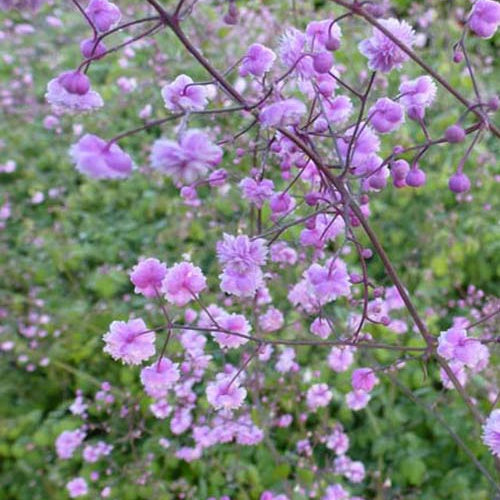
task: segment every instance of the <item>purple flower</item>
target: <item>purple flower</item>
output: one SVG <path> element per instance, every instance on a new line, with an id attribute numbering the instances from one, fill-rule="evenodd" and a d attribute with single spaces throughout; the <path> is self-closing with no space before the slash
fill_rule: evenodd
<path id="1" fill-rule="evenodd" d="M 283 326 L 284 322 L 284 318 L 282 312 L 275 308 L 272 307 L 267 310 L 268 311 L 259 317 L 259 325 L 263 331 L 267 332 L 271 332 L 279 330 Z"/>
<path id="2" fill-rule="evenodd" d="M 147 331 L 147 327 L 142 319 L 132 319 L 127 322 L 121 321 L 113 321 L 108 332 L 102 337 L 105 342 L 104 352 L 109 353 L 115 361 L 119 359 L 126 364 L 136 365 L 154 355 L 155 351 L 155 333 L 151 331 Z"/>
<path id="3" fill-rule="evenodd" d="M 87 483 L 83 477 L 77 477 L 68 482 L 66 486 L 70 498 L 76 498 L 82 496 L 87 495 L 88 489 Z"/>
<path id="4" fill-rule="evenodd" d="M 313 21 L 308 24 L 306 30 L 306 34 L 312 45 L 314 40 L 314 46 L 320 45 L 330 50 L 332 45 L 339 47 L 342 34 L 338 23 L 333 23 L 333 18 L 320 21 Z"/>
<path id="5" fill-rule="evenodd" d="M 132 170 L 132 161 L 129 155 L 123 152 L 123 150 L 115 143 L 110 144 L 95 135 L 90 134 L 86 134 L 74 145 L 70 149 L 70 155 L 78 171 L 87 176 L 96 179 L 119 179 L 128 177 Z"/>
<path id="6" fill-rule="evenodd" d="M 161 139 L 156 141 L 153 145 L 151 156 L 151 160 L 153 168 L 158 169 L 170 177 L 176 182 L 189 184 L 195 181 L 199 177 L 205 174 L 209 168 L 218 165 L 222 159 L 223 152 L 221 148 L 213 143 L 205 133 L 195 129 L 187 131 L 181 138 L 179 142 Z"/>
<path id="7" fill-rule="evenodd" d="M 486 421 L 483 427 L 483 441 L 490 449 L 493 455 L 500 458 L 500 409 L 494 409 Z"/>
<path id="8" fill-rule="evenodd" d="M 368 58 L 368 65 L 370 69 L 376 71 L 389 72 L 395 68 L 400 69 L 403 63 L 409 59 L 409 56 L 399 48 L 397 44 L 395 43 L 374 26 L 371 38 L 362 41 L 359 45 L 360 52 Z M 403 44 L 410 49 L 415 42 L 415 33 L 412 27 L 405 21 L 399 21 L 393 18 L 385 20 L 380 20 L 379 23 L 398 39 Z"/>
<path id="9" fill-rule="evenodd" d="M 328 320 L 324 318 L 318 317 L 312 323 L 310 327 L 310 331 L 315 335 L 323 339 L 328 338 L 332 330 L 330 324 Z"/>
<path id="10" fill-rule="evenodd" d="M 85 432 L 79 429 L 72 431 L 63 431 L 57 438 L 55 443 L 56 451 L 58 458 L 63 459 L 68 459 L 72 457 L 76 448 L 78 448 L 85 438 L 86 436 Z"/>
<path id="11" fill-rule="evenodd" d="M 173 363 L 170 359 L 163 357 L 160 361 L 142 369 L 140 377 L 145 390 L 148 395 L 157 399 L 165 397 L 168 391 L 179 379 L 180 375 L 177 363 Z"/>
<path id="12" fill-rule="evenodd" d="M 414 120 L 423 119 L 426 108 L 432 104 L 435 98 L 437 90 L 436 86 L 431 77 L 426 75 L 413 80 L 401 83 L 399 90 L 401 94 L 401 98 L 400 100 L 407 112 L 409 117 Z"/>
<path id="13" fill-rule="evenodd" d="M 471 14 L 468 21 L 468 25 L 473 32 L 478 36 L 482 38 L 489 38 L 494 35 L 500 23 L 500 3 L 493 0 L 477 0 L 474 4 Z"/>
<path id="14" fill-rule="evenodd" d="M 242 405 L 247 393 L 246 389 L 239 386 L 239 380 L 232 380 L 232 377 L 225 374 L 218 374 L 215 381 L 207 384 L 206 394 L 208 402 L 216 409 L 232 410 L 238 408 Z"/>
<path id="15" fill-rule="evenodd" d="M 274 192 L 274 184 L 272 180 L 267 179 L 257 180 L 247 177 L 246 177 L 238 184 L 243 193 L 243 198 L 254 204 L 257 208 L 261 208 L 266 200 L 270 199 Z"/>
<path id="16" fill-rule="evenodd" d="M 349 500 L 350 496 L 347 490 L 346 490 L 339 484 L 333 484 L 335 485 L 330 485 L 326 488 L 325 493 L 321 500 Z"/>
<path id="17" fill-rule="evenodd" d="M 162 283 L 167 271 L 166 265 L 155 258 L 148 258 L 140 261 L 131 271 L 130 278 L 135 287 L 135 293 L 141 293 L 146 297 L 151 298 L 156 296 L 156 292 L 160 290 Z"/>
<path id="18" fill-rule="evenodd" d="M 57 111 L 77 112 L 84 111 L 90 111 L 102 107 L 104 103 L 99 93 L 92 91 L 87 77 L 81 73 L 72 71 L 68 71 L 51 80 L 47 85 L 47 91 L 45 95 L 46 100 Z"/>
<path id="19" fill-rule="evenodd" d="M 200 268 L 188 262 L 182 262 L 176 264 L 168 270 L 162 284 L 162 291 L 169 302 L 181 307 L 193 300 L 193 298 L 206 288 L 206 280 Z"/>
<path id="20" fill-rule="evenodd" d="M 328 356 L 328 364 L 330 368 L 334 371 L 339 373 L 347 371 L 353 362 L 355 349 L 354 347 L 344 346 L 346 347 L 333 347 L 330 352 Z"/>
<path id="21" fill-rule="evenodd" d="M 327 99 L 323 100 L 323 104 L 324 114 L 329 122 L 332 124 L 339 124 L 344 122 L 348 119 L 351 114 L 353 109 L 353 105 L 351 99 L 346 96 L 341 95 L 331 99 Z"/>
<path id="22" fill-rule="evenodd" d="M 103 32 L 107 31 L 120 21 L 121 15 L 120 9 L 114 4 L 106 0 L 90 0 L 90 1 L 85 11 L 87 15 L 99 32 Z"/>
<path id="23" fill-rule="evenodd" d="M 399 128 L 404 123 L 404 110 L 402 105 L 385 97 L 377 100 L 373 107 L 371 109 L 369 113 L 371 116 L 371 123 L 376 131 L 380 133 L 390 133 Z"/>
<path id="24" fill-rule="evenodd" d="M 328 385 L 324 383 L 318 383 L 320 384 L 315 384 L 309 388 L 306 395 L 306 399 L 307 405 L 310 410 L 314 411 L 320 407 L 324 407 L 328 405 L 331 400 L 333 396 L 332 392 L 329 389 Z"/>
<path id="25" fill-rule="evenodd" d="M 301 77 L 306 78 L 310 78 L 315 75 L 312 65 L 312 59 L 308 56 L 303 56 L 306 49 L 306 35 L 300 31 L 294 28 L 291 28 L 286 31 L 282 37 L 279 48 L 279 54 L 283 63 L 290 71 L 293 67 L 294 72 Z"/>
<path id="26" fill-rule="evenodd" d="M 368 368 L 361 368 L 354 371 L 352 375 L 352 383 L 353 389 L 357 391 L 361 391 L 370 392 L 378 381 L 378 379 L 372 369 Z"/>
<path id="27" fill-rule="evenodd" d="M 346 395 L 346 402 L 348 407 L 354 411 L 358 411 L 366 407 L 371 397 L 369 393 L 365 391 L 359 390 L 350 392 Z"/>
<path id="28" fill-rule="evenodd" d="M 165 107 L 172 111 L 181 111 L 188 110 L 201 111 L 207 106 L 207 93 L 205 88 L 201 85 L 193 84 L 193 80 L 187 75 L 181 74 L 171 83 L 163 87 L 161 93 L 165 103 Z"/>
<path id="29" fill-rule="evenodd" d="M 223 241 L 217 243 L 217 253 L 218 259 L 223 268 L 223 272 L 220 276 L 221 280 L 221 289 L 226 292 L 242 297 L 249 297 L 254 295 L 258 288 L 263 285 L 263 275 L 260 267 L 265 264 L 267 257 L 267 248 L 264 239 L 258 239 L 251 241 L 246 235 L 232 236 L 224 233 Z"/>
<path id="30" fill-rule="evenodd" d="M 299 123 L 301 118 L 306 112 L 306 107 L 303 102 L 295 98 L 289 98 L 269 105 L 262 109 L 259 114 L 259 119 L 264 127 L 269 127 L 289 125 L 295 125 Z"/>
<path id="31" fill-rule="evenodd" d="M 212 335 L 221 348 L 236 348 L 247 343 L 249 339 L 243 336 L 249 335 L 251 331 L 251 327 L 244 315 L 232 313 L 233 314 L 225 314 L 217 319 L 218 323 L 225 331 L 215 332 Z M 226 331 L 234 333 L 244 335 L 242 336 L 238 335 L 234 335 L 230 333 L 226 333 Z"/>
<path id="32" fill-rule="evenodd" d="M 263 76 L 265 73 L 269 72 L 276 58 L 276 54 L 270 49 L 260 44 L 256 43 L 249 47 L 246 54 L 243 59 L 239 72 L 241 76 L 246 76 L 249 74 L 259 77 Z"/>

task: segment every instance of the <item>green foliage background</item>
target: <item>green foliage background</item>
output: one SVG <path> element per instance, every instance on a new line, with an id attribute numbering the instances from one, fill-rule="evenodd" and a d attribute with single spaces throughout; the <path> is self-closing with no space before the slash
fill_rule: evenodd
<path id="1" fill-rule="evenodd" d="M 2 321 L 7 334 L 16 338 L 15 352 L 0 354 L 0 498 L 26 500 L 67 498 L 62 485 L 79 470 L 75 463 L 57 463 L 53 443 L 58 434 L 75 423 L 68 410 L 77 388 L 94 392 L 96 383 L 109 379 L 115 386 L 138 390 L 137 377 L 109 360 L 102 352 L 101 336 L 113 319 L 123 319 L 144 304 L 138 297 L 124 303 L 122 295 L 133 292 L 126 273 L 141 255 L 155 255 L 171 263 L 190 250 L 206 269 L 215 269 L 213 247 L 220 233 L 209 226 L 209 217 L 189 221 L 182 217 L 186 210 L 170 182 L 137 172 L 126 182 L 94 182 L 76 174 L 66 153 L 73 140 L 72 123 L 83 123 L 86 130 L 108 136 L 137 126 L 139 107 L 150 101 L 161 110 L 159 92 L 149 72 L 151 50 L 139 50 L 130 67 L 122 69 L 115 58 L 95 65 L 91 75 L 109 108 L 89 117 L 63 118 L 61 136 L 45 129 L 41 123 L 48 110 L 42 100 L 46 82 L 62 69 L 72 66 L 79 56 L 76 41 L 83 36 L 83 25 L 66 6 L 60 13 L 65 28 L 54 30 L 44 22 L 48 7 L 30 20 L 37 29 L 33 35 L 6 40 L 2 49 L 33 74 L 35 103 L 20 105 L 0 121 L 0 135 L 5 145 L 0 151 L 0 164 L 11 158 L 18 163 L 15 174 L 0 174 L 0 202 L 10 199 L 13 215 L 0 235 L 0 303 L 9 313 Z M 411 293 L 417 292 L 419 307 L 435 309 L 427 318 L 434 333 L 447 326 L 459 309 L 440 314 L 450 298 L 459 298 L 470 283 L 492 295 L 499 295 L 500 242 L 495 203 L 499 198 L 498 182 L 492 181 L 498 144 L 485 139 L 465 167 L 474 181 L 473 202 L 460 204 L 445 186 L 464 148 L 438 147 L 424 159 L 429 182 L 421 191 L 387 189 L 372 202 L 372 221 Z M 487 500 L 492 498 L 486 482 L 436 421 L 410 401 L 387 380 L 381 384 L 368 408 L 358 415 L 337 404 L 332 415 L 346 426 L 352 443 L 350 455 L 364 462 L 371 476 L 367 488 L 358 488 L 368 498 Z M 237 500 L 256 499 L 265 487 L 278 489 L 295 474 L 305 485 L 313 480 L 312 472 L 278 464 L 264 444 L 253 450 L 220 445 L 206 461 L 189 465 L 168 454 L 152 464 L 155 486 L 140 486 L 124 479 L 113 487 L 113 498 L 130 499 L 175 498 L 176 487 L 187 489 L 189 499 L 226 494 Z M 465 409 L 452 393 L 442 392 L 435 372 L 425 384 L 422 367 L 415 363 L 403 370 L 400 380 L 428 404 L 438 403 L 440 414 L 491 471 L 494 465 Z M 450 62 L 450 44 L 460 33 L 448 4 L 468 6 L 468 2 L 434 2 L 422 2 L 439 10 L 439 21 L 432 26 L 424 56 L 466 95 L 472 93 L 469 79 Z M 49 366 L 28 374 L 16 358 L 30 349 L 17 333 L 18 323 L 27 317 L 33 292 L 45 301 L 44 312 L 51 316 L 48 332 L 61 331 L 61 336 L 30 356 L 34 359 L 47 355 L 51 360 Z M 174 62 L 169 77 L 184 72 L 202 80 L 206 76 L 185 57 L 171 35 L 162 34 L 157 41 L 161 50 Z M 457 119 L 460 111 L 442 91 L 431 121 L 431 131 L 436 134 Z M 139 95 L 137 105 L 129 106 L 113 82 L 123 74 L 152 80 Z M 123 145 L 141 166 L 146 164 L 148 145 L 162 132 L 158 129 L 127 139 Z M 218 221 L 235 227 L 246 210 L 235 195 L 217 204 Z M 469 41 L 479 66 L 498 50 L 498 38 L 487 41 Z M 137 444 L 140 457 L 159 449 L 155 437 L 163 433 L 162 424 L 148 419 L 152 434 Z M 364 59 L 353 49 L 337 55 L 353 75 L 364 66 Z M 34 193 L 64 186 L 64 195 L 35 206 L 29 202 Z M 275 434 L 276 447 L 284 453 L 293 437 L 288 429 Z M 2 88 L 10 84 L 16 65 L 0 65 Z M 131 451 L 125 444 L 117 458 L 127 477 Z M 370 275 L 387 283 L 379 261 L 370 262 Z M 349 382 L 348 375 L 335 377 L 335 391 L 346 392 Z M 399 137 L 403 144 L 421 134 L 411 125 Z M 397 14 L 407 15 L 412 1 L 397 0 Z M 328 2 L 316 2 L 317 17 L 330 15 Z M 0 21 L 23 22 L 19 13 L 1 13 Z M 291 2 L 263 2 L 276 6 L 276 15 L 287 12 Z M 359 36 L 359 29 L 345 29 L 346 46 Z M 377 352 L 374 360 L 382 364 L 391 360 L 390 354 Z M 494 66 L 482 76 L 490 83 L 498 69 Z M 300 353 L 300 361 L 315 359 L 307 349 Z M 282 408 L 292 407 L 291 396 L 280 401 Z M 317 450 L 317 461 L 327 460 L 323 450 Z M 383 486 L 386 477 L 391 477 L 392 487 Z M 478 158 L 489 153 L 487 161 Z"/>

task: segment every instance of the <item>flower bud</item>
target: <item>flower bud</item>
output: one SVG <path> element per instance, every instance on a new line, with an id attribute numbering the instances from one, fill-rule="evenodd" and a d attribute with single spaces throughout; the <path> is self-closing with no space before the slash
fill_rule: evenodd
<path id="1" fill-rule="evenodd" d="M 313 58 L 313 67 L 315 71 L 321 74 L 328 73 L 333 65 L 333 56 L 328 52 L 322 52 L 317 54 Z"/>
<path id="2" fill-rule="evenodd" d="M 327 50 L 334 51 L 338 50 L 340 47 L 340 40 L 331 36 L 329 36 L 325 44 L 325 47 Z"/>
<path id="3" fill-rule="evenodd" d="M 100 42 L 96 44 L 96 39 L 85 39 L 80 44 L 80 49 L 83 56 L 88 59 L 89 58 L 99 59 L 107 51 L 106 47 L 104 43 Z"/>
<path id="4" fill-rule="evenodd" d="M 466 136 L 464 129 L 460 126 L 455 124 L 447 128 L 444 135 L 445 139 L 450 143 L 459 143 L 464 141 Z"/>
<path id="5" fill-rule="evenodd" d="M 423 186 L 426 181 L 426 173 L 417 166 L 419 165 L 415 165 L 408 173 L 405 180 L 407 185 L 413 187 L 417 188 Z"/>
<path id="6" fill-rule="evenodd" d="M 463 193 L 469 191 L 471 184 L 469 178 L 462 172 L 457 172 L 451 177 L 450 177 L 448 185 L 450 190 L 455 193 Z"/>
<path id="7" fill-rule="evenodd" d="M 58 77 L 59 82 L 62 86 L 68 93 L 81 95 L 85 95 L 89 91 L 90 87 L 90 81 L 88 77 L 84 74 L 78 71 L 70 71 L 62 74 Z"/>

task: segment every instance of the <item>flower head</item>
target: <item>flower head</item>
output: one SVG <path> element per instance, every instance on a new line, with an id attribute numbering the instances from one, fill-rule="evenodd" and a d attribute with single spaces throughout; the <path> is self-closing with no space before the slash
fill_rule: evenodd
<path id="1" fill-rule="evenodd" d="M 103 32 L 107 31 L 120 21 L 121 15 L 120 9 L 114 4 L 106 0 L 90 0 L 90 1 L 85 11 L 87 15 L 98 31 Z"/>
<path id="2" fill-rule="evenodd" d="M 115 321 L 111 323 L 109 331 L 102 337 L 105 342 L 104 352 L 108 353 L 116 360 L 120 359 L 125 364 L 137 365 L 154 355 L 155 351 L 155 333 L 151 331 L 147 331 L 147 327 L 142 319 L 132 319 L 127 322 L 121 321 Z"/>
<path id="3" fill-rule="evenodd" d="M 168 391 L 179 379 L 180 375 L 177 363 L 173 363 L 169 358 L 163 357 L 160 361 L 146 367 L 141 370 L 141 381 L 148 395 L 155 398 L 162 398 L 166 396 Z"/>
<path id="4" fill-rule="evenodd" d="M 88 488 L 87 483 L 83 477 L 77 477 L 68 482 L 66 486 L 70 498 L 75 498 L 86 495 L 88 492 Z"/>
<path id="5" fill-rule="evenodd" d="M 359 46 L 360 52 L 368 58 L 368 65 L 370 69 L 376 71 L 389 72 L 395 68 L 400 69 L 403 63 L 409 59 L 409 56 L 393 41 L 378 29 L 374 26 L 372 37 L 361 42 Z M 410 49 L 415 42 L 415 33 L 411 26 L 405 21 L 399 21 L 396 19 L 392 18 L 385 20 L 380 20 L 379 23 L 398 39 L 403 44 Z"/>
<path id="6" fill-rule="evenodd" d="M 259 115 L 259 119 L 262 125 L 265 127 L 281 126 L 293 124 L 294 125 L 299 123 L 301 118 L 306 112 L 306 107 L 303 102 L 295 98 L 289 98 L 269 105 L 262 109 Z"/>
<path id="7" fill-rule="evenodd" d="M 188 262 L 182 262 L 176 264 L 168 270 L 162 284 L 162 291 L 169 302 L 181 307 L 193 300 L 195 296 L 206 288 L 206 280 L 200 268 Z"/>
<path id="8" fill-rule="evenodd" d="M 256 43 L 249 47 L 246 54 L 243 59 L 239 72 L 241 76 L 246 76 L 249 74 L 259 77 L 263 76 L 265 73 L 269 72 L 276 58 L 276 54 L 270 49 L 260 44 Z"/>
<path id="9" fill-rule="evenodd" d="M 223 152 L 221 148 L 212 142 L 204 132 L 194 129 L 187 131 L 181 138 L 179 142 L 161 139 L 156 141 L 153 146 L 151 156 L 152 166 L 172 178 L 174 182 L 190 184 L 207 172 L 209 168 L 218 165 L 222 159 Z"/>
<path id="10" fill-rule="evenodd" d="M 116 143 L 110 144 L 95 135 L 90 134 L 86 134 L 74 145 L 70 149 L 70 155 L 78 171 L 89 177 L 96 179 L 119 179 L 128 177 L 131 173 L 133 164 L 130 156 L 123 151 Z"/>
<path id="11" fill-rule="evenodd" d="M 206 393 L 208 402 L 216 409 L 233 410 L 241 406 L 246 396 L 247 392 L 245 388 L 239 386 L 238 380 L 232 380 L 232 377 L 224 374 L 219 374 L 215 380 L 207 385 Z"/>
<path id="12" fill-rule="evenodd" d="M 398 129 L 404 123 L 404 109 L 402 105 L 385 97 L 377 100 L 375 104 L 371 109 L 369 113 L 371 116 L 371 123 L 376 131 L 380 133 L 389 133 Z"/>
<path id="13" fill-rule="evenodd" d="M 181 74 L 171 83 L 166 85 L 162 88 L 161 93 L 165 103 L 165 107 L 172 111 L 180 111 L 189 110 L 200 111 L 204 109 L 207 103 L 207 94 L 205 86 L 193 84 L 193 80 L 187 75 Z"/>
<path id="14" fill-rule="evenodd" d="M 486 421 L 483 427 L 483 441 L 490 449 L 493 455 L 500 458 L 500 409 L 494 409 Z"/>
<path id="15" fill-rule="evenodd" d="M 494 35 L 500 23 L 500 3 L 493 0 L 477 0 L 474 4 L 472 11 L 467 24 L 476 35 L 482 38 L 489 38 Z"/>
<path id="16" fill-rule="evenodd" d="M 103 100 L 99 93 L 90 89 L 90 84 L 87 77 L 81 73 L 72 71 L 68 71 L 49 81 L 45 97 L 47 101 L 56 111 L 67 112 L 74 112 L 89 111 L 97 109 L 103 106 Z"/>
<path id="17" fill-rule="evenodd" d="M 416 120 L 424 118 L 426 108 L 432 104 L 435 98 L 437 90 L 436 86 L 431 77 L 426 75 L 413 80 L 403 82 L 399 88 L 401 95 L 400 101 L 407 111 L 409 118 Z"/>
<path id="18" fill-rule="evenodd" d="M 130 278 L 135 287 L 135 292 L 140 293 L 149 298 L 155 297 L 161 286 L 167 271 L 166 265 L 155 258 L 148 258 L 138 262 L 138 263 L 132 270 L 130 274 Z"/>

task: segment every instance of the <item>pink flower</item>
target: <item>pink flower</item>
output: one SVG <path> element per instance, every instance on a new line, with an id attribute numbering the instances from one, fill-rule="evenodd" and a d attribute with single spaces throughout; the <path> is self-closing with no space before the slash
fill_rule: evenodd
<path id="1" fill-rule="evenodd" d="M 438 341 L 438 347 L 437 352 L 446 359 L 459 362 L 476 371 L 480 371 L 487 366 L 489 358 L 489 350 L 477 339 L 467 337 L 467 330 L 457 327 L 453 327 L 443 333 L 442 331 Z"/>
<path id="2" fill-rule="evenodd" d="M 222 331 L 213 333 L 213 337 L 220 347 L 232 348 L 236 348 L 247 343 L 249 339 L 243 336 L 248 336 L 251 331 L 251 327 L 244 315 L 232 313 L 233 314 L 225 314 L 217 320 L 222 329 L 241 335 L 235 335 Z"/>
<path id="3" fill-rule="evenodd" d="M 120 9 L 114 4 L 106 0 L 90 0 L 85 12 L 97 29 L 98 31 L 103 32 L 107 31 L 120 21 L 121 15 Z"/>
<path id="4" fill-rule="evenodd" d="M 319 317 L 313 321 L 310 327 L 310 331 L 315 335 L 323 339 L 328 338 L 332 330 L 330 324 L 327 319 Z"/>
<path id="5" fill-rule="evenodd" d="M 328 358 L 328 364 L 330 368 L 334 371 L 339 373 L 347 371 L 349 367 L 350 367 L 354 360 L 354 356 L 355 348 L 347 346 L 348 347 L 333 347 L 330 352 Z"/>
<path id="6" fill-rule="evenodd" d="M 334 451 L 338 455 L 342 455 L 346 453 L 349 447 L 349 439 L 347 435 L 343 432 L 341 427 L 337 427 L 326 439 L 326 447 Z"/>
<path id="7" fill-rule="evenodd" d="M 335 484 L 327 487 L 325 491 L 325 495 L 322 498 L 322 500 L 349 500 L 350 496 L 348 492 L 339 484 Z"/>
<path id="8" fill-rule="evenodd" d="M 256 43 L 251 45 L 243 59 L 239 72 L 242 77 L 251 74 L 258 77 L 262 77 L 265 73 L 269 72 L 276 58 L 275 53 L 270 49 L 260 44 Z"/>
<path id="9" fill-rule="evenodd" d="M 353 410 L 356 411 L 360 410 L 366 407 L 371 397 L 369 393 L 365 391 L 359 390 L 354 391 L 350 392 L 346 395 L 346 402 L 348 407 Z"/>
<path id="10" fill-rule="evenodd" d="M 307 405 L 310 410 L 314 411 L 318 408 L 327 406 L 331 400 L 333 396 L 332 392 L 329 389 L 328 385 L 324 383 L 318 383 L 320 384 L 315 384 L 308 389 L 306 396 Z"/>
<path id="11" fill-rule="evenodd" d="M 258 239 L 251 241 L 246 235 L 242 235 L 235 237 L 224 233 L 223 241 L 217 243 L 217 253 L 218 259 L 223 268 L 223 272 L 220 276 L 221 280 L 221 289 L 226 292 L 242 297 L 246 297 L 253 296 L 257 290 L 263 285 L 263 275 L 260 267 L 265 264 L 267 256 L 267 249 L 264 239 Z"/>
<path id="12" fill-rule="evenodd" d="M 272 307 L 267 310 L 267 312 L 259 317 L 259 325 L 263 331 L 267 332 L 271 332 L 279 330 L 283 326 L 284 322 L 284 318 L 282 312 L 275 308 Z"/>
<path id="13" fill-rule="evenodd" d="M 66 487 L 68 491 L 70 498 L 76 498 L 82 496 L 87 495 L 88 489 L 87 483 L 84 478 L 78 477 L 73 479 L 67 483 Z"/>
<path id="14" fill-rule="evenodd" d="M 146 392 L 149 396 L 156 398 L 161 398 L 166 397 L 168 390 L 179 380 L 180 375 L 177 363 L 173 363 L 169 358 L 163 357 L 160 361 L 142 369 L 140 377 Z"/>
<path id="15" fill-rule="evenodd" d="M 431 77 L 426 75 L 413 80 L 401 83 L 399 90 L 401 94 L 400 102 L 402 103 L 408 113 L 408 117 L 414 120 L 423 119 L 426 108 L 432 104 L 435 98 L 437 90 L 436 86 Z"/>
<path id="16" fill-rule="evenodd" d="M 371 117 L 371 123 L 377 132 L 382 133 L 389 133 L 398 129 L 404 123 L 404 110 L 402 105 L 385 97 L 377 100 L 373 107 L 371 109 L 369 113 Z"/>
<path id="17" fill-rule="evenodd" d="M 345 263 L 341 259 L 330 260 L 323 266 L 316 263 L 311 265 L 305 272 L 305 276 L 307 281 L 308 292 L 314 296 L 313 300 L 319 305 L 323 305 L 335 300 L 340 296 L 347 296 L 350 292 L 350 283 Z"/>
<path id="18" fill-rule="evenodd" d="M 484 444 L 488 446 L 495 457 L 500 457 L 500 409 L 494 409 L 490 415 L 483 426 L 483 440 Z"/>
<path id="19" fill-rule="evenodd" d="M 495 33 L 500 23 L 500 3 L 493 0 L 477 0 L 474 4 L 471 14 L 468 21 L 468 25 L 473 32 L 478 36 L 482 38 L 491 38 Z"/>
<path id="20" fill-rule="evenodd" d="M 119 179 L 128 177 L 132 170 L 132 159 L 116 143 L 110 144 L 95 135 L 90 134 L 86 134 L 75 144 L 70 149 L 70 155 L 78 171 L 87 176 L 96 179 Z"/>
<path id="21" fill-rule="evenodd" d="M 460 384 L 460 385 L 464 386 L 466 385 L 468 376 L 464 364 L 458 361 L 450 361 L 448 364 L 451 370 Z M 451 390 L 455 389 L 455 386 L 453 382 L 449 377 L 446 371 L 441 367 L 440 374 L 441 382 L 445 388 Z"/>
<path id="22" fill-rule="evenodd" d="M 77 73 L 71 71 L 63 73 L 59 76 L 49 81 L 45 97 L 48 103 L 57 111 L 67 111 L 71 112 L 88 111 L 94 110 L 102 107 L 104 103 L 100 94 L 90 88 L 90 84 L 84 84 L 84 80 L 77 81 Z"/>
<path id="23" fill-rule="evenodd" d="M 283 265 L 294 265 L 297 261 L 298 258 L 297 253 L 294 249 L 290 247 L 283 241 L 278 242 L 273 244 L 270 248 L 270 253 L 271 261 L 279 263 Z"/>
<path id="24" fill-rule="evenodd" d="M 68 459 L 72 457 L 76 448 L 78 448 L 85 438 L 86 436 L 85 432 L 79 429 L 72 431 L 63 431 L 57 438 L 55 443 L 56 451 L 58 458 L 63 459 Z"/>
<path id="25" fill-rule="evenodd" d="M 368 58 L 368 65 L 370 69 L 376 71 L 389 72 L 395 68 L 400 69 L 403 63 L 409 59 L 409 56 L 398 47 L 395 43 L 374 26 L 371 38 L 362 41 L 359 45 L 360 52 Z M 415 42 L 415 33 L 411 26 L 405 21 L 399 21 L 393 18 L 385 20 L 380 20 L 379 23 L 398 39 L 403 44 L 410 49 Z"/>
<path id="26" fill-rule="evenodd" d="M 213 143 L 205 133 L 195 129 L 187 131 L 181 138 L 179 142 L 161 139 L 156 141 L 153 145 L 151 156 L 151 160 L 153 168 L 158 169 L 173 179 L 173 182 L 190 184 L 207 172 L 209 168 L 218 165 L 222 159 L 223 152 L 221 148 Z"/>
<path id="27" fill-rule="evenodd" d="M 155 297 L 157 293 L 161 288 L 162 283 L 167 271 L 166 265 L 155 258 L 148 258 L 138 262 L 130 274 L 130 278 L 135 287 L 135 292 L 140 293 L 149 298 Z"/>
<path id="28" fill-rule="evenodd" d="M 314 46 L 319 45 L 328 49 L 329 50 L 333 50 L 330 48 L 333 43 L 340 47 L 340 41 L 342 34 L 338 23 L 333 23 L 333 18 L 320 21 L 313 21 L 308 24 L 306 30 L 306 34 L 312 45 L 314 40 Z"/>
<path id="29" fill-rule="evenodd" d="M 182 111 L 186 110 L 201 111 L 207 106 L 207 94 L 205 86 L 193 84 L 193 80 L 187 75 L 181 74 L 171 83 L 162 88 L 161 93 L 165 103 L 165 107 L 172 111 Z"/>
<path id="30" fill-rule="evenodd" d="M 357 391 L 361 391 L 370 392 L 378 381 L 378 379 L 372 369 L 368 368 L 361 368 L 354 371 L 352 375 L 352 383 L 353 389 Z"/>
<path id="31" fill-rule="evenodd" d="M 306 51 L 306 38 L 305 34 L 294 28 L 291 28 L 286 31 L 282 37 L 279 48 L 279 54 L 282 61 L 289 71 L 293 68 L 294 72 L 301 77 L 306 78 L 311 78 L 315 73 L 312 67 L 312 59 L 308 56 L 304 56 L 304 52 Z"/>
<path id="32" fill-rule="evenodd" d="M 353 109 L 353 105 L 351 99 L 346 96 L 341 95 L 331 99 L 323 99 L 323 109 L 324 115 L 331 124 L 340 124 L 344 122 L 348 119 L 351 114 Z"/>
<path id="33" fill-rule="evenodd" d="M 162 284 L 162 291 L 165 295 L 166 300 L 180 307 L 184 306 L 191 301 L 198 294 L 206 288 L 206 280 L 200 268 L 188 262 L 182 262 L 176 264 L 168 270 Z"/>
<path id="34" fill-rule="evenodd" d="M 243 193 L 243 198 L 254 204 L 257 208 L 261 208 L 266 200 L 270 199 L 274 192 L 274 184 L 272 180 L 264 179 L 258 181 L 248 177 L 246 177 L 238 184 Z"/>
<path id="35" fill-rule="evenodd" d="M 219 374 L 213 382 L 207 384 L 206 394 L 208 402 L 216 409 L 232 410 L 238 408 L 242 405 L 247 393 L 246 389 L 239 386 L 239 381 L 237 380 L 232 381 L 232 377 L 229 377 L 225 374 Z"/>
<path id="36" fill-rule="evenodd" d="M 263 108 L 259 114 L 259 119 L 263 127 L 271 127 L 289 125 L 295 125 L 299 123 L 302 116 L 306 113 L 307 109 L 303 102 L 295 98 L 289 98 L 269 105 Z"/>
<path id="37" fill-rule="evenodd" d="M 109 353 L 115 361 L 119 359 L 126 364 L 136 365 L 149 358 L 155 354 L 155 333 L 151 331 L 147 332 L 147 328 L 143 320 L 139 318 L 137 319 L 132 319 L 127 322 L 121 321 L 113 321 L 110 326 L 110 330 L 102 337 L 106 344 L 104 348 L 104 352 Z"/>
<path id="38" fill-rule="evenodd" d="M 295 352 L 293 348 L 285 348 L 280 355 L 276 364 L 275 369 L 280 373 L 286 373 L 296 369 L 299 366 L 295 362 Z"/>

